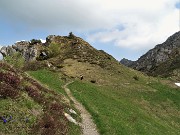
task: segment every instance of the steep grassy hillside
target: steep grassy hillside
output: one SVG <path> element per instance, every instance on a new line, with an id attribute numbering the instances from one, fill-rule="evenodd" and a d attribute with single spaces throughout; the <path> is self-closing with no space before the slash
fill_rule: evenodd
<path id="1" fill-rule="evenodd" d="M 49 81 L 52 84 L 51 87 L 45 87 L 33 79 L 27 76 L 27 74 L 21 73 L 19 72 L 11 66 L 3 62 L 0 62 L 0 134 L 12 135 L 13 134 L 18 135 L 22 134 L 23 135 L 30 134 L 37 135 L 41 134 L 48 135 L 71 134 L 72 130 L 77 132 L 74 133 L 80 134 L 79 127 L 75 126 L 67 121 L 66 117 L 64 116 L 64 112 L 67 112 L 70 107 L 64 95 L 60 94 L 64 92 L 61 90 L 62 81 L 58 80 L 54 73 L 49 71 L 41 70 L 38 76 L 40 81 L 44 79 L 43 77 L 39 75 L 43 74 L 46 79 L 42 83 L 48 84 Z M 36 73 L 31 73 L 35 76 L 36 76 Z M 51 82 L 55 81 L 54 84 Z"/>
<path id="2" fill-rule="evenodd" d="M 180 94 L 179 88 L 172 88 L 168 86 L 162 84 L 157 79 L 146 76 L 139 72 L 131 70 L 126 67 L 120 65 L 114 66 L 117 70 L 110 70 L 104 69 L 97 65 L 81 62 L 71 59 L 66 59 L 63 63 L 61 68 L 58 72 L 49 74 L 49 72 L 43 70 L 33 71 L 27 72 L 33 76 L 40 81 L 45 84 L 56 89 L 53 85 L 59 85 L 58 78 L 66 78 L 66 81 L 75 80 L 69 87 L 73 94 L 86 108 L 91 114 L 101 134 L 110 135 L 108 134 L 113 134 L 117 135 L 122 134 L 126 135 L 127 134 L 166 134 L 175 135 L 180 133 L 179 126 L 180 128 L 180 121 L 179 117 L 180 111 L 180 106 L 179 102 Z M 81 82 L 79 76 L 80 74 L 84 75 L 84 79 Z M 57 84 L 52 83 L 51 79 Z"/>
<path id="3" fill-rule="evenodd" d="M 163 135 L 165 134 L 170 135 L 176 135 L 180 133 L 180 105 L 179 101 L 180 97 L 180 93 L 179 89 L 175 89 L 164 86 L 158 82 L 153 82 L 150 84 L 145 85 L 141 84 L 122 84 L 118 87 L 114 88 L 113 86 L 99 86 L 89 83 L 76 81 L 69 86 L 74 95 L 87 109 L 92 115 L 94 120 L 97 125 L 99 129 L 101 134 L 110 135 L 108 134 L 120 135 L 135 134 L 152 135 L 150 134 Z"/>
<path id="4" fill-rule="evenodd" d="M 64 84 L 64 82 L 63 75 L 57 72 L 53 72 L 48 70 L 42 69 L 44 70 L 30 71 L 26 72 L 31 76 L 37 80 L 42 84 L 48 88 L 53 90 L 57 93 L 63 96 L 64 98 L 63 99 L 64 103 L 72 108 L 78 112 L 73 106 L 73 105 L 68 97 L 64 97 L 67 96 L 67 95 L 62 87 Z M 73 123 L 69 122 L 68 125 L 68 130 L 67 134 L 70 135 L 79 135 L 81 134 L 81 130 L 79 126 L 78 126 Z M 73 115 L 74 118 L 78 121 L 80 121 L 81 120 L 79 116 L 80 115 Z M 69 109 L 67 108 L 65 108 L 65 111 L 72 115 L 69 111 Z"/>
<path id="5" fill-rule="evenodd" d="M 34 105 L 32 107 L 44 108 L 39 113 L 39 115 L 43 115 L 39 118 L 33 115 L 34 122 L 27 127 L 38 134 L 66 134 L 75 135 L 81 132 L 78 126 L 76 126 L 69 122 L 64 118 L 63 111 L 68 112 L 68 108 L 73 107 L 73 103 L 62 88 L 62 86 L 68 82 L 73 81 L 73 83 L 69 85 L 69 87 L 73 94 L 86 108 L 91 114 L 101 134 L 109 135 L 110 134 L 118 135 L 135 134 L 153 134 L 162 135 L 166 134 L 171 135 L 175 135 L 180 134 L 180 103 L 179 105 L 180 94 L 179 87 L 175 86 L 174 82 L 150 77 L 138 71 L 126 67 L 121 64 L 111 56 L 103 51 L 97 50 L 80 38 L 75 36 L 72 33 L 68 36 L 51 36 L 47 37 L 46 43 L 38 46 L 38 52 L 35 60 L 29 61 L 21 59 L 14 63 L 13 59 L 14 55 L 20 58 L 20 55 L 14 54 L 5 58 L 5 60 L 27 73 L 19 76 L 19 78 L 22 82 L 12 86 L 20 89 L 13 97 L 22 99 L 22 93 L 26 93 L 31 98 Z M 177 64 L 172 64 L 171 67 L 174 74 L 176 74 Z M 81 121 L 78 115 L 73 116 L 76 120 Z M 2 133 L 9 133 L 8 131 L 2 130 Z M 36 80 L 36 81 L 27 76 L 27 74 Z M 2 83 L 6 89 L 7 84 Z M 84 76 L 82 80 L 80 80 L 80 76 Z M 4 93 L 4 88 L 0 90 Z M 166 81 L 168 81 L 168 86 L 166 85 Z M 178 63 L 178 57 L 176 57 Z M 160 72 L 163 69 L 159 69 Z"/>

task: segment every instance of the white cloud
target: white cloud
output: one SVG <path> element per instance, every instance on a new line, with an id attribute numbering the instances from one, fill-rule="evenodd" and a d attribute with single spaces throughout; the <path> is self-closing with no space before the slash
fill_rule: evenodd
<path id="1" fill-rule="evenodd" d="M 10 0 L 0 0 L 0 16 L 8 17 L 9 21 L 13 25 L 20 23 L 25 23 L 27 27 L 32 29 L 41 28 L 45 30 L 72 31 L 77 31 L 81 33 L 86 33 L 88 40 L 96 42 L 98 41 L 107 43 L 108 42 L 113 42 L 117 46 L 126 48 L 137 49 L 135 50 L 150 48 L 154 45 L 162 42 L 169 36 L 175 32 L 179 30 L 179 14 L 178 9 L 175 9 L 175 4 L 179 0 L 138 0 L 134 1 L 130 0 L 67 0 L 25 0 L 18 0 L 14 1 Z M 123 26 L 123 30 L 117 27 Z"/>
<path id="2" fill-rule="evenodd" d="M 23 41 L 27 41 L 25 40 L 19 40 L 21 41 L 16 41 L 16 43 Z"/>
<path id="3" fill-rule="evenodd" d="M 179 10 L 174 8 L 176 7 L 174 6 L 177 0 L 171 1 L 173 0 L 146 1 L 136 0 L 141 4 L 137 5 L 133 5 L 129 0 L 127 0 L 127 4 L 127 6 L 123 7 L 123 3 L 120 7 L 123 10 L 118 12 L 119 20 L 116 21 L 119 22 L 123 25 L 124 29 L 122 30 L 117 29 L 116 26 L 112 29 L 108 29 L 108 28 L 104 31 L 102 31 L 89 35 L 88 40 L 92 42 L 92 41 L 109 42 L 114 42 L 115 45 L 121 47 L 128 48 L 136 50 L 140 50 L 152 48 L 156 44 L 164 42 L 167 38 L 168 37 L 173 34 L 179 30 Z M 130 3 L 128 7 L 128 2 L 129 3 Z"/>
<path id="4" fill-rule="evenodd" d="M 42 43 L 45 43 L 46 41 L 47 40 L 40 39 Z"/>

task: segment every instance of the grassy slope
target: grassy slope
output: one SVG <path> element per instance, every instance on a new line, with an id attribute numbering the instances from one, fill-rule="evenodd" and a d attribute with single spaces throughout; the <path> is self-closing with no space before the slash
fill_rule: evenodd
<path id="1" fill-rule="evenodd" d="M 70 86 L 75 97 L 83 103 L 85 107 L 89 110 L 92 115 L 102 134 L 177 134 L 180 132 L 179 129 L 179 109 L 180 105 L 178 101 L 179 101 L 180 95 L 178 89 L 172 89 L 157 83 L 148 84 L 147 86 L 142 86 L 141 84 L 135 83 L 131 86 L 123 86 L 123 85 L 119 88 L 112 88 L 112 86 L 105 87 L 101 87 L 88 83 L 83 83 L 77 81 Z M 58 75 L 52 72 L 45 70 L 40 70 L 36 71 L 27 72 L 37 79 L 42 83 L 46 84 L 48 87 L 61 92 L 59 93 L 64 93 L 60 86 L 63 84 Z M 18 108 L 19 104 L 24 112 L 28 106 L 31 108 L 32 103 L 34 105 L 33 100 L 31 104 L 30 102 L 31 100 L 26 101 L 25 98 L 23 101 L 11 102 L 11 100 L 1 102 L 1 110 L 7 110 L 6 107 L 13 104 L 13 108 Z M 70 129 L 69 134 L 79 134 L 80 132 L 79 128 L 74 126 L 75 125 L 70 124 Z M 11 125 L 7 128 L 2 128 L 3 130 L 16 129 Z M 17 132 L 21 134 L 26 131 Z M 0 127 L 5 126 L 1 124 Z M 21 110 L 18 111 L 21 112 Z"/>
<path id="2" fill-rule="evenodd" d="M 92 115 L 99 129 L 101 134 L 163 134 L 172 134 L 176 135 L 180 132 L 179 128 L 180 126 L 179 111 L 180 109 L 178 100 L 180 96 L 178 89 L 169 88 L 168 86 L 163 86 L 153 79 L 144 76 L 138 72 L 132 71 L 122 67 L 119 69 L 120 73 L 114 73 L 108 74 L 111 72 L 103 70 L 94 68 L 89 65 L 85 65 L 80 63 L 77 63 L 81 65 L 77 65 L 71 61 L 71 64 L 67 63 L 68 66 L 65 66 L 67 73 L 73 76 L 77 76 L 76 75 L 75 71 L 83 73 L 87 72 L 86 70 L 87 66 L 89 69 L 87 74 L 85 74 L 85 83 L 77 81 L 70 85 L 70 87 L 74 95 L 87 109 Z M 48 71 L 41 70 L 28 72 L 41 82 L 52 88 L 51 84 L 52 85 L 58 85 L 56 90 L 61 91 L 58 84 L 60 84 L 60 80 L 57 74 Z M 101 86 L 87 82 L 95 77 L 99 79 L 108 80 L 104 83 L 100 83 Z M 134 74 L 138 76 L 140 80 L 136 81 L 133 78 Z M 71 134 L 78 129 L 76 128 L 71 128 Z M 154 81 L 154 84 L 149 82 Z M 77 69 L 79 70 L 73 70 L 73 68 Z M 52 80 L 54 80 L 52 84 Z"/>
<path id="3" fill-rule="evenodd" d="M 17 134 L 21 135 L 29 134 L 32 127 L 37 121 L 37 117 L 42 114 L 42 106 L 33 100 L 27 93 L 24 89 L 24 84 L 23 80 L 20 79 L 20 74 L 19 76 L 16 70 L 15 70 L 10 66 L 0 61 L 0 134 L 8 134 L 12 135 L 13 134 Z M 3 117 L 8 121 L 5 123 L 3 123 L 2 117 Z M 17 95 L 19 96 L 14 96 Z"/>
<path id="4" fill-rule="evenodd" d="M 109 135 L 110 134 L 116 134 L 114 135 L 123 134 L 166 134 L 175 135 L 180 133 L 180 121 L 179 114 L 180 106 L 179 102 L 180 97 L 180 93 L 178 89 L 168 88 L 170 87 L 162 85 L 158 82 L 150 83 L 148 82 L 153 81 L 139 73 L 122 67 L 118 69 L 119 73 L 104 70 L 84 64 L 76 65 L 76 62 L 69 64 L 67 62 L 68 67 L 66 71 L 71 71 L 72 76 L 75 76 L 81 73 L 72 73 L 74 66 L 79 70 L 75 70 L 83 73 L 87 73 L 87 66 L 89 73 L 85 74 L 85 82 L 76 81 L 69 86 L 72 91 L 74 95 L 87 109 L 92 115 L 96 123 L 101 134 Z M 49 88 L 61 94 L 66 95 L 64 91 L 61 87 L 63 84 L 60 74 L 46 70 L 39 70 L 37 71 L 28 71 L 28 74 Z M 76 134 L 80 134 L 80 130 L 79 127 L 75 126 L 71 123 L 69 123 L 69 129 L 68 134 L 71 135 Z M 98 82 L 99 78 L 105 81 L 99 82 L 101 86 L 87 82 L 96 77 Z M 140 78 L 137 82 L 132 77 L 136 75 Z"/>
<path id="5" fill-rule="evenodd" d="M 33 77 L 39 81 L 44 85 L 47 86 L 51 89 L 55 90 L 57 92 L 65 95 L 66 94 L 65 91 L 60 87 L 63 85 L 63 81 L 61 81 L 57 73 L 52 72 L 47 70 L 39 70 L 37 71 L 28 71 L 27 73 L 31 76 Z"/>
<path id="6" fill-rule="evenodd" d="M 28 71 L 29 76 L 30 75 L 44 85 L 51 89 L 56 91 L 57 92 L 62 94 L 66 96 L 66 94 L 64 90 L 63 90 L 61 86 L 64 84 L 62 80 L 61 80 L 59 75 L 56 73 L 46 70 L 39 70 L 35 71 Z M 81 132 L 79 126 L 74 125 L 74 124 L 69 122 L 69 126 L 68 135 L 80 135 Z"/>
<path id="7" fill-rule="evenodd" d="M 42 80 L 46 80 L 47 76 L 49 76 L 49 81 L 44 83 L 48 83 L 53 84 L 48 89 L 44 87 L 36 81 L 29 77 L 25 74 L 19 72 L 6 63 L 0 61 L 0 134 L 2 135 L 6 134 L 7 135 L 22 135 L 33 134 L 37 135 L 44 134 L 48 135 L 59 134 L 67 134 L 73 132 L 69 128 L 69 124 L 76 133 L 80 132 L 79 128 L 68 123 L 68 122 L 64 115 L 64 110 L 68 110 L 69 106 L 65 101 L 62 95 L 57 93 L 64 93 L 60 86 L 63 84 L 60 80 L 57 82 L 58 78 L 55 77 L 55 74 L 49 71 L 45 70 L 36 71 L 35 74 L 39 76 Z M 4 124 L 3 122 L 4 117 L 8 121 Z M 58 86 L 54 85 L 52 81 L 56 82 Z"/>
<path id="8" fill-rule="evenodd" d="M 5 124 L 4 125 L 2 121 L 0 121 L 0 134 L 6 133 L 7 134 L 15 134 L 24 135 L 29 133 L 29 131 L 33 125 L 34 123 L 35 125 L 37 117 L 33 112 L 32 114 L 32 110 L 36 110 L 36 111 L 38 115 L 42 113 L 41 110 L 42 107 L 32 100 L 26 93 L 22 93 L 22 97 L 15 100 L 9 99 L 11 98 L 3 99 L 5 100 L 0 99 L 0 113 L 7 118 L 9 118 L 11 115 L 13 119 Z M 29 122 L 25 122 L 26 118 L 28 118 Z"/>
<path id="9" fill-rule="evenodd" d="M 88 83 L 83 83 L 77 81 L 70 85 L 70 89 L 72 90 L 73 94 L 89 111 L 92 115 L 101 133 L 106 135 L 113 134 L 164 134 L 172 134 L 176 135 L 180 133 L 180 122 L 179 113 L 180 105 L 179 107 L 180 92 L 176 89 L 169 88 L 166 86 L 162 86 L 161 84 L 155 83 L 146 86 L 134 85 L 128 88 L 122 86 L 121 88 L 115 89 L 111 87 L 99 87 L 95 85 Z M 144 90 L 142 89 L 147 89 L 148 91 Z"/>

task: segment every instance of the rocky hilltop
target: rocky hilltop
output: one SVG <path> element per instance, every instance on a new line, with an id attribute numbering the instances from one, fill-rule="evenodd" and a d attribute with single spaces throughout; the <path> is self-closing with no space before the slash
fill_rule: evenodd
<path id="1" fill-rule="evenodd" d="M 168 38 L 164 43 L 156 45 L 153 49 L 149 50 L 147 53 L 142 56 L 136 61 L 132 63 L 131 61 L 126 60 L 126 62 L 123 62 L 124 60 L 121 61 L 121 63 L 127 66 L 146 73 L 150 75 L 156 76 L 159 75 L 166 76 L 173 75 L 177 75 L 178 72 L 180 68 L 180 31 L 178 32 L 177 32 Z"/>
<path id="2" fill-rule="evenodd" d="M 1 50 L 0 51 L 3 56 L 3 57 L 10 56 L 11 56 L 18 52 L 22 54 L 22 55 L 25 59 L 27 61 L 35 60 L 38 54 L 38 47 L 42 45 L 41 41 L 40 43 L 35 43 L 27 41 L 20 41 L 14 44 L 15 45 L 5 47 L 5 46 L 1 48 Z"/>
<path id="3" fill-rule="evenodd" d="M 47 60 L 49 63 L 55 67 L 60 67 L 63 62 L 67 59 L 71 59 L 75 60 L 79 62 L 83 62 L 100 66 L 101 68 L 112 69 L 114 64 L 114 63 L 118 63 L 113 57 L 102 50 L 98 50 L 92 47 L 89 43 L 85 41 L 82 38 L 75 36 L 71 31 L 68 36 L 63 36 L 49 35 L 46 39 L 46 41 L 47 42 L 43 43 L 39 40 L 33 39 L 30 41 L 22 41 L 18 42 L 11 46 L 3 47 L 0 50 L 4 58 L 11 57 L 14 59 L 18 59 L 13 56 L 19 53 L 22 57 L 23 56 L 25 63 L 29 62 L 38 61 L 37 65 L 42 61 L 43 61 Z"/>

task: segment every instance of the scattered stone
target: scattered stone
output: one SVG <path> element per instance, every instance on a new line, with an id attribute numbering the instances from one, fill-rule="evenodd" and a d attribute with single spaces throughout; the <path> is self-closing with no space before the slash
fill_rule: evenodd
<path id="1" fill-rule="evenodd" d="M 84 76 L 83 78 L 83 75 L 80 75 L 80 79 L 83 80 Z"/>
<path id="2" fill-rule="evenodd" d="M 180 83 L 176 83 L 174 84 L 180 87 Z"/>
<path id="3" fill-rule="evenodd" d="M 69 109 L 69 112 L 75 114 L 77 114 L 73 109 Z"/>
<path id="4" fill-rule="evenodd" d="M 72 116 L 66 113 L 64 113 L 64 116 L 71 122 L 77 125 L 78 125 L 78 124 L 75 119 L 71 117 Z"/>
<path id="5" fill-rule="evenodd" d="M 89 82 L 93 83 L 96 83 L 96 80 L 92 80 Z"/>

